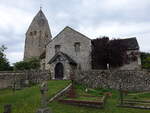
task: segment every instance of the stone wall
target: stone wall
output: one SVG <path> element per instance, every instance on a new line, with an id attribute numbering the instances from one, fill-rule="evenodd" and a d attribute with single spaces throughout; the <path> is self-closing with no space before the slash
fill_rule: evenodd
<path id="1" fill-rule="evenodd" d="M 129 61 L 128 64 L 124 64 L 124 65 L 118 68 L 121 70 L 137 70 L 141 69 L 141 62 L 140 51 L 138 50 L 128 50 L 127 52 L 128 58 L 129 56 L 128 61 Z M 135 57 L 136 55 L 136 60 L 133 61 L 132 56 L 133 58 L 133 53 Z"/>
<path id="2" fill-rule="evenodd" d="M 0 89 L 12 87 L 14 83 L 15 82 L 21 84 L 27 80 L 31 83 L 39 83 L 46 80 L 50 80 L 51 79 L 50 77 L 50 73 L 47 71 L 22 71 L 14 72 L 10 72 L 6 71 L 8 72 L 0 72 Z"/>
<path id="3" fill-rule="evenodd" d="M 120 89 L 120 86 L 123 90 L 138 91 L 145 91 L 150 90 L 150 72 L 149 72 L 146 70 L 134 70 L 136 71 L 130 70 L 118 70 L 114 71 L 102 70 L 89 70 L 91 71 L 83 72 L 77 72 L 76 75 L 76 80 L 79 84 L 80 83 L 87 85 L 88 87 L 97 88 L 107 88 Z"/>
<path id="4" fill-rule="evenodd" d="M 24 74 L 20 72 L 0 72 L 0 89 L 11 87 L 14 81 L 21 80 L 23 77 L 24 79 Z"/>

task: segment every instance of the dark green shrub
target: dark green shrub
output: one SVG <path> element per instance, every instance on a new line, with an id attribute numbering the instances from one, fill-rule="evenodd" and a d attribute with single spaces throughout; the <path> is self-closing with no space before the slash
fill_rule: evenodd
<path id="1" fill-rule="evenodd" d="M 16 62 L 14 65 L 14 70 L 25 70 L 38 69 L 40 68 L 40 60 L 37 58 L 31 58 L 29 59 L 28 59 L 24 61 Z"/>

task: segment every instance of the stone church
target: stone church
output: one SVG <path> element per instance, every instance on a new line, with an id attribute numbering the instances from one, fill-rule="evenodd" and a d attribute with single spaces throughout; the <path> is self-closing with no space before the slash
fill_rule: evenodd
<path id="1" fill-rule="evenodd" d="M 79 32 L 70 27 L 66 27 L 59 33 L 54 37 L 52 37 L 48 21 L 42 10 L 40 10 L 34 18 L 29 27 L 26 33 L 24 59 L 27 59 L 32 57 L 36 57 L 40 58 L 41 64 L 41 69 L 44 70 L 50 70 L 52 79 L 70 79 L 70 74 L 77 70 L 86 71 L 87 71 L 92 69 L 91 62 L 91 52 L 92 50 L 91 39 Z M 129 54 L 134 53 L 138 53 L 139 51 L 139 46 L 137 41 L 136 38 L 130 38 L 124 40 L 126 44 L 127 43 L 129 50 L 126 52 Z M 139 54 L 135 54 L 138 56 L 137 60 L 121 67 L 119 68 L 124 69 L 136 69 L 140 68 L 141 63 Z"/>

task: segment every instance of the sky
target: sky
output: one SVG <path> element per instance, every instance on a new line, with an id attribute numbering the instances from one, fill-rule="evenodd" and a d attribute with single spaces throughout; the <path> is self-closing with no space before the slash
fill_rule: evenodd
<path id="1" fill-rule="evenodd" d="M 103 36 L 108 36 L 112 39 L 117 38 L 124 38 L 137 37 L 140 48 L 141 51 L 150 52 L 150 18 L 149 14 L 150 8 L 150 0 L 0 0 L 0 46 L 4 45 L 8 48 L 6 51 L 6 56 L 10 63 L 12 64 L 19 61 L 23 60 L 24 48 L 25 38 L 25 34 L 32 20 L 39 10 L 41 5 L 43 11 L 47 18 L 49 23 L 52 35 L 54 38 L 65 26 L 69 26 L 87 36 L 92 39 L 97 38 Z"/>

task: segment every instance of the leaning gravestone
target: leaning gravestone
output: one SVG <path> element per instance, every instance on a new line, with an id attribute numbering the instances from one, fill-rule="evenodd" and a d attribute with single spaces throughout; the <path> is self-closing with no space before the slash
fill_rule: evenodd
<path id="1" fill-rule="evenodd" d="M 41 85 L 40 89 L 41 95 L 41 108 L 37 110 L 37 112 L 35 113 L 52 113 L 50 109 L 48 107 L 48 102 L 47 95 L 46 95 L 48 91 L 48 86 L 47 82 L 43 82 Z"/>

